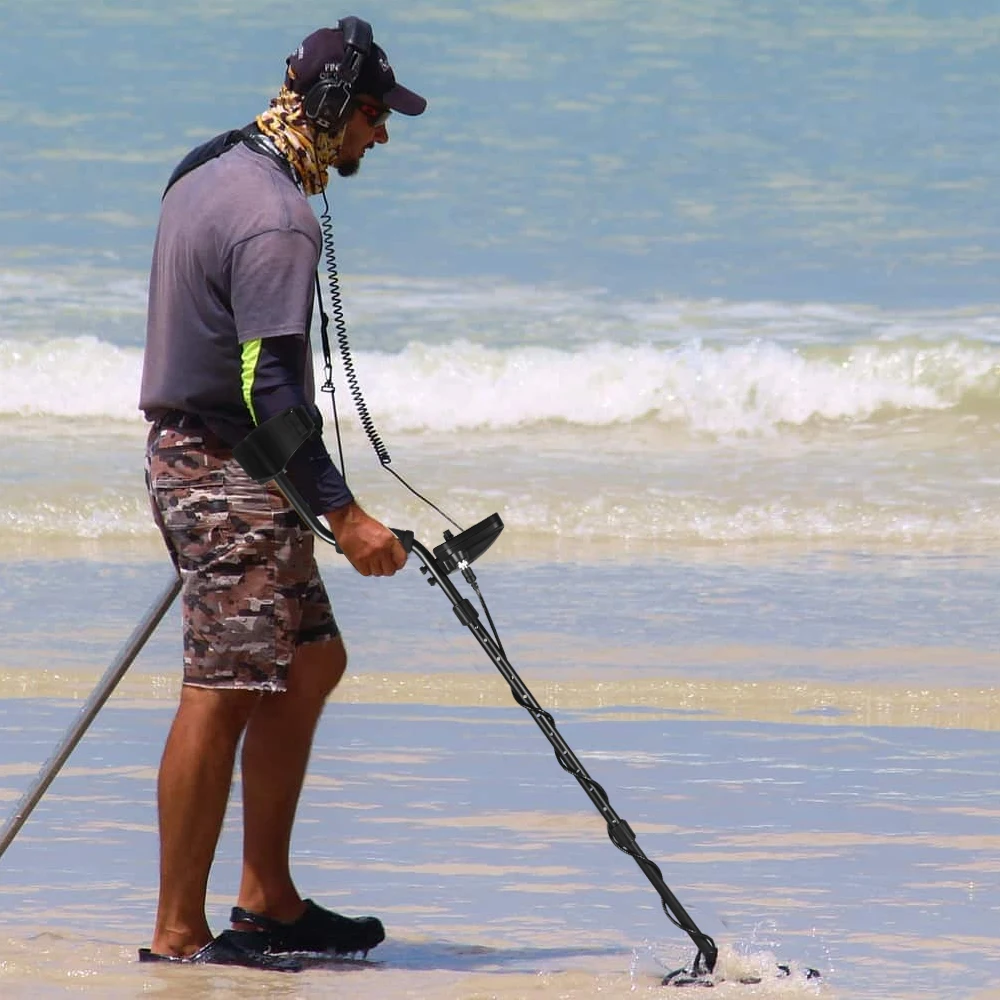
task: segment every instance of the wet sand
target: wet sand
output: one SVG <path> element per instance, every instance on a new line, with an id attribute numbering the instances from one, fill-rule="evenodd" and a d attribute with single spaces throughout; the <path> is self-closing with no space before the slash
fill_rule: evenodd
<path id="1" fill-rule="evenodd" d="M 716 937 L 731 973 L 741 962 L 818 967 L 822 983 L 767 979 L 759 986 L 720 985 L 717 996 L 988 997 L 1000 995 L 1000 934 L 996 929 L 1000 813 L 997 770 L 1000 697 L 988 681 L 999 665 L 978 600 L 986 604 L 990 573 L 963 563 L 938 576 L 876 572 L 802 572 L 793 588 L 785 572 L 689 566 L 672 573 L 571 566 L 481 572 L 481 581 L 515 666 L 701 928 Z M 0 996 L 398 997 L 450 1000 L 662 995 L 661 976 L 694 958 L 694 946 L 671 924 L 637 865 L 611 845 L 600 817 L 438 594 L 409 581 L 377 608 L 365 604 L 366 583 L 337 602 L 343 621 L 353 622 L 352 670 L 321 723 L 294 844 L 295 875 L 306 893 L 341 912 L 380 914 L 389 937 L 364 963 L 328 963 L 296 976 L 139 966 L 135 949 L 148 944 L 156 881 L 154 775 L 176 695 L 176 622 L 168 618 L 0 863 Z M 8 812 L 63 734 L 138 614 L 160 588 L 162 566 L 32 567 L 18 570 L 17 602 L 48 594 L 51 626 L 12 613 L 15 587 L 2 591 L 9 640 L 0 677 L 0 802 Z M 209 913 L 214 928 L 223 928 L 238 880 L 239 835 L 237 785 L 213 874 Z M 597 615 L 586 597 L 608 579 L 620 585 Z M 966 597 L 964 620 L 932 605 L 960 589 Z M 557 578 L 563 584 L 546 609 L 527 597 Z M 851 602 L 848 582 L 871 600 Z M 756 610 L 771 597 L 767 626 Z M 922 632 L 912 621 L 935 610 Z"/>

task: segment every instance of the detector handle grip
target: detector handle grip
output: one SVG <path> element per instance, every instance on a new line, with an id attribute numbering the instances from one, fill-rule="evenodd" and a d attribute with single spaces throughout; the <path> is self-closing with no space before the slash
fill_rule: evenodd
<path id="1" fill-rule="evenodd" d="M 409 555 L 412 551 L 415 536 L 413 530 L 392 528 L 390 529 L 400 542 L 405 552 Z M 334 538 L 334 548 L 340 555 L 344 552 Z M 316 530 L 315 526 L 310 523 L 312 530 Z"/>

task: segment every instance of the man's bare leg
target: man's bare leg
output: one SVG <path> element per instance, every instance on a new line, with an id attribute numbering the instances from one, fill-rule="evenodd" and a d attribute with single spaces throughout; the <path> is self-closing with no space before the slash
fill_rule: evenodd
<path id="1" fill-rule="evenodd" d="M 158 799 L 160 838 L 160 883 L 157 916 L 151 950 L 161 955 L 187 956 L 207 944 L 213 937 L 206 919 L 205 906 L 208 879 L 228 801 L 239 738 L 260 695 L 256 692 L 197 688 L 185 685 L 182 689 L 180 703 L 165 746 L 158 777 Z"/>
<path id="2" fill-rule="evenodd" d="M 288 923 L 303 914 L 305 906 L 293 882 L 289 864 L 290 844 L 294 819 L 310 755 L 313 736 L 327 698 L 340 680 L 346 668 L 346 652 L 340 637 L 299 647 L 290 666 L 287 687 L 284 693 L 263 696 L 255 708 L 247 727 L 242 755 L 244 827 L 244 859 L 238 905 L 246 910 Z"/>

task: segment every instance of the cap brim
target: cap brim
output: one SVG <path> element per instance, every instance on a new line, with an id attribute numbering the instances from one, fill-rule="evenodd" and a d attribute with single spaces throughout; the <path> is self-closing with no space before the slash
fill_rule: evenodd
<path id="1" fill-rule="evenodd" d="M 397 84 L 388 91 L 382 95 L 380 99 L 384 105 L 401 114 L 411 116 L 418 116 L 425 111 L 427 104 L 426 99 L 405 87 Z"/>

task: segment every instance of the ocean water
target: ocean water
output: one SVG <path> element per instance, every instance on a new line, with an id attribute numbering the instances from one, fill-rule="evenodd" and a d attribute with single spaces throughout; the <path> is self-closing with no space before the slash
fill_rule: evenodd
<path id="1" fill-rule="evenodd" d="M 391 142 L 330 190 L 350 338 L 363 392 L 398 472 L 465 526 L 498 511 L 506 528 L 477 571 L 509 652 L 684 902 L 724 946 L 728 961 L 820 967 L 823 981 L 719 987 L 719 995 L 985 998 L 1000 994 L 996 925 L 1000 512 L 1000 306 L 997 298 L 1000 15 L 974 0 L 845 0 L 836 4 L 694 0 L 388 2 L 368 15 L 402 82 L 429 97 L 427 115 L 390 121 Z M 661 995 L 657 974 L 692 957 L 638 871 L 606 841 L 600 822 L 449 610 L 411 567 L 393 581 L 361 581 L 326 550 L 319 556 L 351 648 L 351 675 L 324 720 L 295 854 L 309 892 L 333 905 L 382 912 L 391 936 L 366 965 L 313 970 L 282 985 L 236 974 L 153 975 L 135 965 L 155 908 L 155 768 L 177 690 L 178 622 L 173 609 L 0 866 L 0 996 L 323 996 L 348 975 L 351 995 L 459 998 Z M 144 330 L 146 275 L 163 181 L 187 148 L 260 112 L 281 82 L 284 57 L 311 30 L 347 12 L 282 0 L 0 3 L 0 562 L 0 801 L 13 805 L 170 571 L 148 513 L 140 469 L 145 430 L 136 406 Z M 335 394 L 349 481 L 371 513 L 434 546 L 447 524 L 380 469 L 337 365 Z M 222 926 L 236 876 L 238 826 L 234 802 L 213 884 L 212 923 Z"/>
<path id="2" fill-rule="evenodd" d="M 990 44 L 1000 38 L 1000 20 L 972 2 L 815 4 L 483 2 L 469 5 L 387 3 L 376 24 L 401 78 L 429 97 L 426 115 L 390 122 L 391 143 L 372 152 L 358 178 L 331 185 L 346 310 L 362 388 L 398 469 L 466 524 L 500 506 L 512 533 L 535 549 L 587 552 L 606 543 L 645 551 L 771 545 L 980 551 L 997 543 L 995 436 L 1000 415 L 1000 320 L 994 290 L 998 212 L 990 188 L 1000 142 L 991 97 L 1000 83 Z M 3 135 L 4 179 L 0 192 L 0 422 L 5 430 L 0 545 L 14 553 L 95 539 L 121 547 L 151 539 L 136 463 L 143 427 L 135 408 L 144 326 L 146 273 L 162 183 L 176 161 L 196 140 L 252 118 L 279 85 L 285 56 L 321 15 L 298 4 L 174 3 L 168 15 L 150 3 L 60 3 L 55 22 L 43 6 L 4 4 L 3 84 L 12 125 Z M 379 472 L 338 379 L 349 474 L 371 509 L 435 534 L 444 526 Z M 60 49 L 60 71 L 50 87 L 32 86 L 35 54 L 42 45 Z"/>

